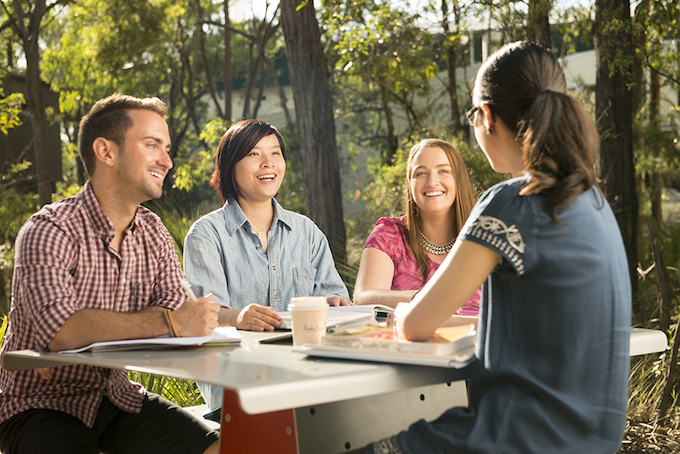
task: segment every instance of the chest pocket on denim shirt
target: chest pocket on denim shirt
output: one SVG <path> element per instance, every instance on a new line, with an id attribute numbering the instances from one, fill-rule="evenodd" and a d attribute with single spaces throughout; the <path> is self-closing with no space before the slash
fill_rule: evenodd
<path id="1" fill-rule="evenodd" d="M 311 267 L 293 267 L 292 271 L 294 290 L 294 296 L 313 296 L 316 269 Z"/>

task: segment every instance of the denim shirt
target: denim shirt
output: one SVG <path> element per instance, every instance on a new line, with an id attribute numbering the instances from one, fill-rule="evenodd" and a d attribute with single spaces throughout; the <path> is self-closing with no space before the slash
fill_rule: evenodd
<path id="1" fill-rule="evenodd" d="M 196 294 L 200 296 L 212 293 L 214 301 L 230 309 L 241 309 L 253 303 L 272 307 L 276 311 L 285 311 L 292 296 L 338 296 L 349 298 L 348 292 L 336 269 L 326 236 L 308 217 L 283 209 L 273 198 L 274 218 L 268 234 L 268 253 L 264 252 L 261 242 L 237 201 L 232 198 L 222 207 L 202 217 L 193 224 L 186 236 L 184 247 L 184 271 Z M 198 383 L 202 396 L 211 410 L 221 409 L 223 401 L 223 391 L 221 387 Z"/>
<path id="2" fill-rule="evenodd" d="M 187 234 L 184 246 L 184 271 L 196 294 L 200 296 L 212 293 L 214 301 L 227 308 L 241 309 L 253 303 L 272 307 L 275 311 L 285 311 L 292 296 L 338 296 L 349 298 L 348 292 L 335 267 L 327 239 L 318 227 L 308 217 L 283 209 L 273 198 L 274 218 L 268 234 L 268 253 L 264 252 L 261 242 L 236 200 L 232 198 L 222 207 L 204 216 L 195 222 Z"/>

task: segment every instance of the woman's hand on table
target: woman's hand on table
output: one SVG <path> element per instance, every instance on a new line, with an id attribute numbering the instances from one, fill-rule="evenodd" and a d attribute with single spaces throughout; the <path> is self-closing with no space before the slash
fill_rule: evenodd
<path id="1" fill-rule="evenodd" d="M 256 331 L 272 331 L 281 325 L 281 318 L 279 314 L 270 307 L 256 304 L 251 304 L 240 310 L 235 325 L 237 329 Z"/>
<path id="2" fill-rule="evenodd" d="M 328 305 L 333 307 L 338 306 L 350 306 L 354 304 L 349 300 L 345 298 L 337 296 L 333 296 L 327 298 Z"/>

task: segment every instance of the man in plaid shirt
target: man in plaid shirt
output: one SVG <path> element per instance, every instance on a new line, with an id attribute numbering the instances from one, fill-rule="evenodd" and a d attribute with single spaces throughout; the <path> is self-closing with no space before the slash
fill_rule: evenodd
<path id="1" fill-rule="evenodd" d="M 163 180 L 173 165 L 168 153 L 171 143 L 165 119 L 167 108 L 158 98 L 142 99 L 116 94 L 97 102 L 80 122 L 79 151 L 90 179 L 77 195 L 43 207 L 27 221 L 17 236 L 9 328 L 2 351 L 29 349 L 56 351 L 81 347 L 94 342 L 170 335 L 189 336 L 208 335 L 218 324 L 219 305 L 211 301 L 209 296 L 188 302 L 180 281 L 184 278 L 172 239 L 158 216 L 139 204 L 162 196 Z M 218 435 L 179 408 L 127 379 L 127 372 L 83 365 L 13 372 L 0 370 L 0 450 L 4 453 L 184 453 L 218 453 Z"/>

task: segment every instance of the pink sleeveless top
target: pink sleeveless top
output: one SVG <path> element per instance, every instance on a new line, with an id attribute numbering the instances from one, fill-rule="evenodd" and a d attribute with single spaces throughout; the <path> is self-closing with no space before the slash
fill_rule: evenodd
<path id="1" fill-rule="evenodd" d="M 417 271 L 417 264 L 407 242 L 401 227 L 404 217 L 395 218 L 380 218 L 367 240 L 364 247 L 369 247 L 377 249 L 387 254 L 394 263 L 394 272 L 391 290 L 407 290 L 420 289 L 425 284 L 422 279 L 422 274 Z M 458 312 L 459 315 L 465 315 L 478 316 L 479 311 L 481 291 L 479 288 Z M 436 271 L 440 265 L 428 258 L 429 272 L 428 281 Z"/>

